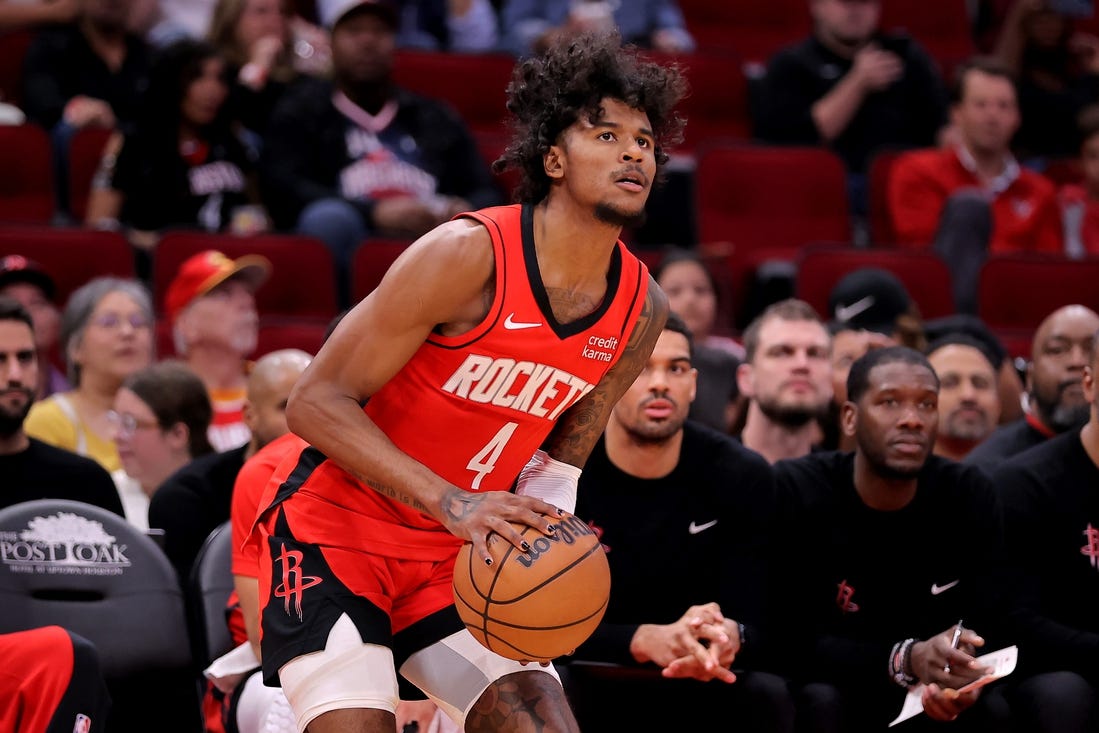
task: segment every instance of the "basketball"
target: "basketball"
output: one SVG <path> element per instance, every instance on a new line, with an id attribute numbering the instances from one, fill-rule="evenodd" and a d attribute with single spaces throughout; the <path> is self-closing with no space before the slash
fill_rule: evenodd
<path id="1" fill-rule="evenodd" d="M 490 567 L 472 553 L 472 544 L 467 542 L 460 550 L 455 565 L 453 588 L 456 607 L 466 627 L 481 644 L 504 657 L 520 661 L 543 662 L 570 653 L 589 637 L 603 617 L 609 599 L 610 573 L 607 558 L 598 538 L 586 522 L 566 512 L 558 521 L 555 535 L 544 535 L 534 527 L 515 525 L 530 545 L 530 551 L 523 552 L 496 534 L 489 536 L 488 545 L 494 563 Z"/>

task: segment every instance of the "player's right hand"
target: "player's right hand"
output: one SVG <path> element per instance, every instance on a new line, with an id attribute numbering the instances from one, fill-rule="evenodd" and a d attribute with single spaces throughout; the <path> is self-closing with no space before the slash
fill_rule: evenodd
<path id="1" fill-rule="evenodd" d="M 529 551 L 529 544 L 521 534 L 525 526 L 531 526 L 546 535 L 552 535 L 556 530 L 555 522 L 561 516 L 561 510 L 549 503 L 532 496 L 522 496 L 503 491 L 470 492 L 455 488 L 445 494 L 441 502 L 440 520 L 446 529 L 456 536 L 469 541 L 473 544 L 473 553 L 489 566 L 493 563 L 492 554 L 489 549 L 489 537 L 494 534 L 524 552 Z"/>

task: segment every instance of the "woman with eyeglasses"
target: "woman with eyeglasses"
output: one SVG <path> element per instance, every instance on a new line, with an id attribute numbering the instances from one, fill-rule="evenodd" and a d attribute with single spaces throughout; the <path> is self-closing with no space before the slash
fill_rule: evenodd
<path id="1" fill-rule="evenodd" d="M 184 362 L 172 359 L 144 368 L 127 378 L 115 396 L 113 409 L 109 415 L 123 468 L 112 472 L 128 521 L 144 531 L 148 529 L 148 508 L 150 499 L 166 478 L 195 458 L 214 452 L 207 435 L 213 412 L 204 383 Z"/>
<path id="2" fill-rule="evenodd" d="M 61 345 L 72 390 L 55 394 L 33 406 L 25 423 L 26 434 L 51 444 L 94 459 L 109 471 L 119 470 L 121 463 L 109 419 L 116 393 L 126 378 L 154 361 L 154 318 L 151 298 L 147 289 L 139 281 L 102 276 L 92 280 L 72 293 L 62 314 Z"/>

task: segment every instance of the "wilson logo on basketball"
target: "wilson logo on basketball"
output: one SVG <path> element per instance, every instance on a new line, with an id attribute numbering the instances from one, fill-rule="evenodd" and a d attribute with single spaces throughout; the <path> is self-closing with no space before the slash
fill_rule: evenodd
<path id="1" fill-rule="evenodd" d="M 595 534 L 586 523 L 574 516 L 570 516 L 555 525 L 557 529 L 552 536 L 540 536 L 530 545 L 531 549 L 527 552 L 515 555 L 515 561 L 527 568 L 531 567 L 541 556 L 553 548 L 554 543 L 563 543 L 569 545 L 573 544 L 579 536 L 589 536 Z"/>

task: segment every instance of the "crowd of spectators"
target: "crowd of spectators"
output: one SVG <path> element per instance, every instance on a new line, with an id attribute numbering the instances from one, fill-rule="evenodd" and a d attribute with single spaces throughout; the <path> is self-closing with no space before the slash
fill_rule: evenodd
<path id="1" fill-rule="evenodd" d="M 606 621 L 566 669 L 582 726 L 644 730 L 701 724 L 719 708 L 763 731 L 812 730 L 878 731 L 899 711 L 904 690 L 920 684 L 927 716 L 973 731 L 1004 731 L 1006 709 L 1030 731 L 1092 731 L 1099 720 L 1099 686 L 1090 657 L 1099 646 L 1099 624 L 1076 608 L 1068 587 L 1096 595 L 1099 511 L 1083 489 L 1099 479 L 1099 313 L 1076 302 L 1045 314 L 1021 363 L 977 316 L 977 278 L 987 258 L 1008 252 L 1077 260 L 1099 254 L 1099 39 L 1073 30 L 1073 18 L 1042 0 L 975 3 L 974 45 L 984 52 L 947 71 L 917 39 L 882 27 L 880 0 L 806 0 L 813 33 L 774 54 L 753 84 L 753 144 L 823 146 L 843 160 L 854 218 L 867 217 L 874 156 L 897 153 L 884 195 L 896 240 L 869 244 L 933 251 L 950 266 L 957 317 L 924 322 L 911 292 L 885 270 L 857 270 L 835 286 L 825 313 L 796 298 L 775 298 L 736 333 L 729 291 L 698 246 L 649 253 L 674 314 L 643 375 L 620 403 L 582 478 L 578 512 L 602 532 L 617 580 Z M 509 200 L 469 126 L 445 100 L 424 97 L 397 83 L 398 49 L 532 55 L 574 33 L 608 29 L 673 61 L 699 51 L 684 13 L 673 0 L 538 2 L 519 0 L 208 0 L 0 0 L 0 29 L 35 29 L 24 62 L 21 115 L 50 133 L 58 224 L 122 231 L 133 248 L 138 278 L 94 277 L 63 299 L 33 251 L 0 252 L 0 438 L 1 506 L 41 497 L 77 499 L 122 515 L 140 530 L 164 531 L 163 546 L 185 587 L 203 540 L 224 521 L 241 533 L 281 458 L 299 445 L 285 425 L 285 403 L 311 355 L 295 348 L 260 353 L 257 293 L 273 274 L 270 260 L 203 250 L 178 266 L 159 313 L 150 282 L 161 236 L 179 228 L 234 235 L 274 232 L 316 236 L 332 253 L 338 305 L 351 307 L 353 254 L 376 238 L 412 240 L 459 213 Z M 253 676 L 213 674 L 206 689 L 209 732 L 286 729 L 287 702 Z M 88 127 L 110 130 L 82 222 L 72 219 L 67 156 L 74 135 Z M 233 642 L 258 657 L 255 560 L 236 542 Z M 1014 679 L 981 692 L 952 693 L 974 675 L 957 671 L 977 654 L 1018 643 L 1022 662 Z M 701 623 L 717 624 L 713 647 L 725 672 L 684 663 L 678 636 Z M 407 703 L 397 721 L 448 728 L 431 703 Z M 724 564 L 682 572 L 668 559 L 717 555 Z M 1070 183 L 1045 174 L 1068 158 L 1079 173 Z M 159 322 L 173 354 L 157 354 Z M 951 580 L 964 589 L 939 603 Z M 659 419 L 642 406 L 660 399 Z M 619 676 L 600 665 L 645 673 Z M 664 582 L 659 604 L 647 591 Z"/>

